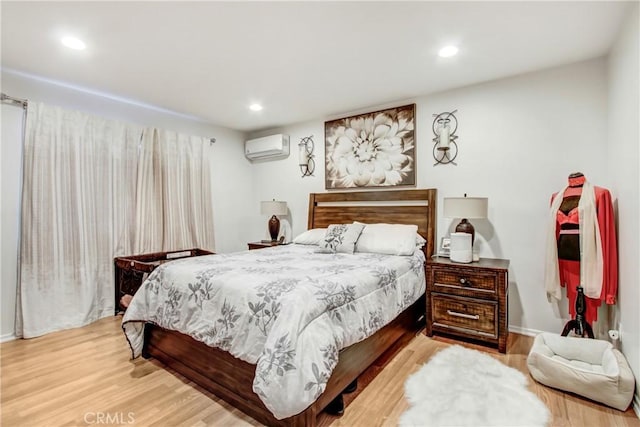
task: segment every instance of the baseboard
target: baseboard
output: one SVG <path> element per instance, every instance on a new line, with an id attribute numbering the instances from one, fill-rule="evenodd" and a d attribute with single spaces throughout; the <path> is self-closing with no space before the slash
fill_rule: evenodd
<path id="1" fill-rule="evenodd" d="M 12 333 L 8 333 L 10 334 L 7 334 L 0 336 L 0 343 L 11 341 L 12 341 L 18 338 Z"/>
<path id="2" fill-rule="evenodd" d="M 527 328 L 523 328 L 518 326 L 513 325 L 509 325 L 508 328 L 509 332 L 515 333 L 528 336 L 534 336 L 534 337 L 543 332 L 544 331 Z"/>

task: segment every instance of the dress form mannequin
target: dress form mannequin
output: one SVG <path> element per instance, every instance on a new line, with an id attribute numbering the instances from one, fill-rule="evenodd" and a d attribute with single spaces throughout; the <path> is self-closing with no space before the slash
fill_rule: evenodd
<path id="1" fill-rule="evenodd" d="M 569 261 L 580 262 L 580 257 L 579 234 L 574 233 L 580 229 L 578 224 L 565 223 L 560 226 L 561 229 L 558 236 L 558 256 L 560 265 L 561 277 L 563 270 L 567 270 L 568 265 L 563 267 L 562 260 Z M 578 284 L 575 288 L 576 290 L 575 305 L 575 318 L 566 323 L 561 335 L 566 337 L 572 329 L 578 337 L 586 335 L 590 338 L 594 338 L 593 332 L 590 323 L 584 319 L 587 309 L 583 288 Z M 563 200 L 559 210 L 567 217 L 578 207 L 582 189 L 585 179 L 582 173 L 578 172 L 569 175 L 569 186 L 565 191 Z M 561 282 L 566 284 L 566 280 Z"/>
<path id="2" fill-rule="evenodd" d="M 603 300 L 608 304 L 615 304 L 617 288 L 617 255 L 613 209 L 610 192 L 606 189 L 594 186 L 597 221 L 601 237 L 603 260 L 603 267 L 602 290 L 600 298 L 590 298 L 582 295 L 578 288 L 582 284 L 580 274 L 580 232 L 578 206 L 586 178 L 581 172 L 569 174 L 569 186 L 565 189 L 556 220 L 556 232 L 558 255 L 558 262 L 561 286 L 566 287 L 570 313 L 576 321 L 579 313 L 581 322 L 578 329 L 580 333 L 588 332 L 584 324 L 590 324 L 597 320 L 597 310 Z M 577 328 L 574 323 L 572 328 Z"/>

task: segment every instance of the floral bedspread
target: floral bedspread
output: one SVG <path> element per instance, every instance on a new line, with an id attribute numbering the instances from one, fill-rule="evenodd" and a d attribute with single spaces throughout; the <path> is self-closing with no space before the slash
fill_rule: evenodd
<path id="1" fill-rule="evenodd" d="M 395 256 L 367 253 L 343 254 L 316 253 L 317 247 L 292 244 L 258 250 L 181 259 L 164 264 L 155 269 L 135 295 L 123 318 L 123 328 L 135 358 L 142 354 L 144 322 L 152 322 L 164 328 L 181 332 L 209 345 L 225 350 L 241 360 L 257 365 L 253 389 L 276 418 L 281 419 L 303 412 L 322 393 L 338 359 L 339 350 L 367 338 L 392 320 L 402 311 L 418 299 L 425 292 L 424 255 L 419 249 L 413 256 Z"/>

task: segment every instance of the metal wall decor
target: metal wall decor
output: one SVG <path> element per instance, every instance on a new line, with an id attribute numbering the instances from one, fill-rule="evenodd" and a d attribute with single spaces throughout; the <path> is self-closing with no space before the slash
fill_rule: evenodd
<path id="1" fill-rule="evenodd" d="M 433 151 L 433 156 L 436 161 L 434 165 L 451 163 L 455 165 L 454 159 L 457 157 L 458 149 L 456 141 L 458 137 L 456 133 L 458 125 L 457 119 L 454 114 L 457 110 L 450 112 L 446 112 L 432 115 L 435 117 L 432 125 L 432 129 L 435 136 L 433 139 L 434 144 Z"/>
<path id="2" fill-rule="evenodd" d="M 298 143 L 299 153 L 299 164 L 302 174 L 303 178 L 307 176 L 312 176 L 315 169 L 315 164 L 313 152 L 314 152 L 314 146 L 313 135 L 301 138 L 299 145 Z"/>

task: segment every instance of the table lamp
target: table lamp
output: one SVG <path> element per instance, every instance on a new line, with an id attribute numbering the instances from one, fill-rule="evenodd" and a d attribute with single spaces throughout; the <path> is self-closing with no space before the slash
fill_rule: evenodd
<path id="1" fill-rule="evenodd" d="M 488 199 L 480 197 L 467 197 L 465 193 L 464 197 L 456 197 L 444 198 L 443 212 L 443 216 L 449 218 L 462 218 L 461 222 L 456 227 L 455 231 L 467 233 L 471 234 L 471 241 L 472 247 L 475 236 L 475 230 L 473 226 L 468 220 L 470 218 L 487 218 L 488 208 Z"/>
<path id="2" fill-rule="evenodd" d="M 261 215 L 272 215 L 268 222 L 268 226 L 271 239 L 272 243 L 273 242 L 277 241 L 278 236 L 280 227 L 280 222 L 276 215 L 286 215 L 288 211 L 286 202 L 282 201 L 275 201 L 275 199 L 271 201 L 261 201 Z"/>

